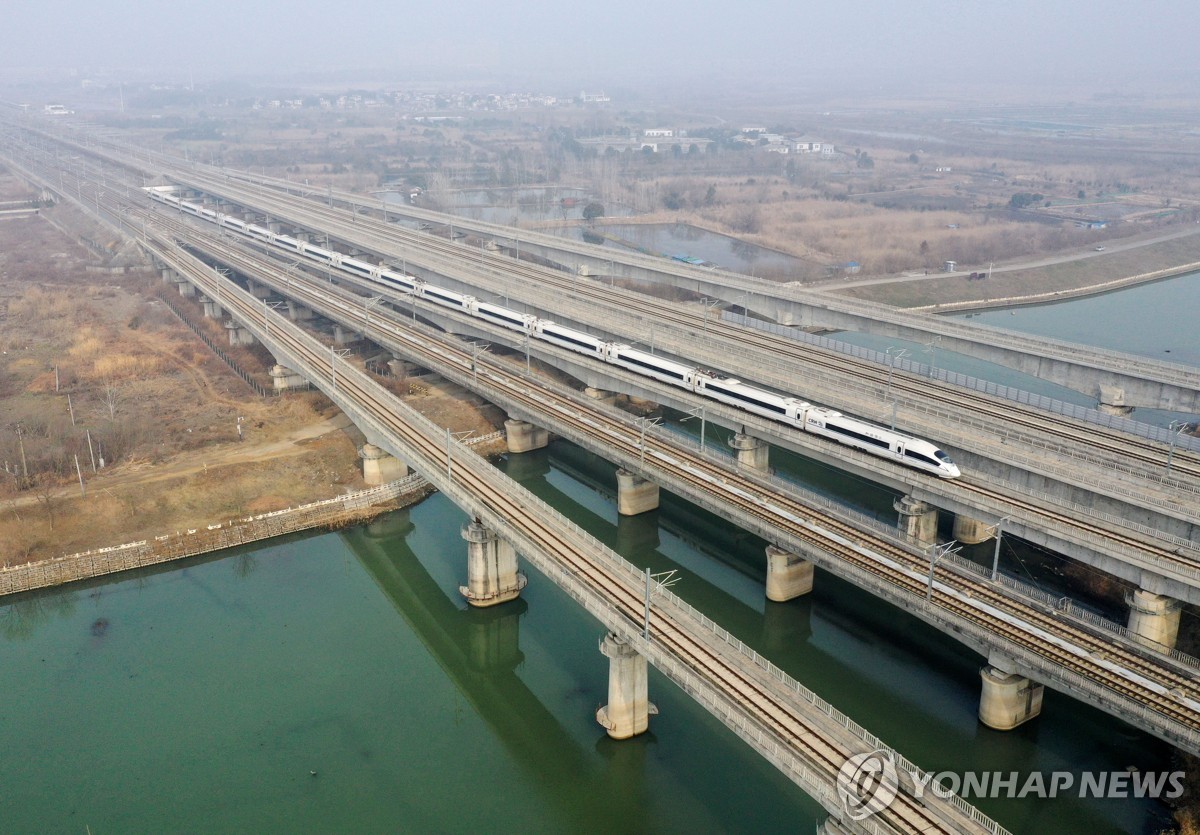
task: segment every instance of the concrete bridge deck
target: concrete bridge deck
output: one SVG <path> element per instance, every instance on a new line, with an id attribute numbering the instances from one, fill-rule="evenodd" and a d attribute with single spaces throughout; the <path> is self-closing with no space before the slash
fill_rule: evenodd
<path id="1" fill-rule="evenodd" d="M 1037 635 L 1041 629 L 1061 630 L 1060 621 L 1046 621 L 1031 601 L 1004 603 L 1009 615 L 993 620 L 985 630 L 978 630 L 970 617 L 952 614 L 955 604 L 931 613 L 923 596 L 924 587 L 902 571 L 882 584 L 875 576 L 878 565 L 855 566 L 856 553 L 845 549 L 840 536 L 848 535 L 868 549 L 908 563 L 910 571 L 923 576 L 926 555 L 898 536 L 896 531 L 857 519 L 845 525 L 846 512 L 775 479 L 757 483 L 729 460 L 700 455 L 670 438 L 641 432 L 641 451 L 637 423 L 627 413 L 604 414 L 604 426 L 581 423 L 577 416 L 592 414 L 592 421 L 600 420 L 600 407 L 577 393 L 544 383 L 534 385 L 503 369 L 487 354 L 479 355 L 409 321 L 406 310 L 366 309 L 358 296 L 323 282 L 301 283 L 302 274 L 272 275 L 272 266 L 230 250 L 227 243 L 201 234 L 195 238 L 236 271 L 298 294 L 311 309 L 338 320 L 376 342 L 486 396 L 514 416 L 537 422 L 632 471 L 640 472 L 681 495 L 794 552 L 803 553 L 824 566 L 958 637 L 986 657 L 1000 654 L 1021 670 L 1185 747 L 1200 746 L 1200 713 L 1190 729 L 1136 702 L 1119 704 L 1123 695 L 1107 686 L 1094 670 L 1081 672 L 1074 664 L 1039 656 Z M 1111 628 L 1087 638 L 1080 652 L 1085 655 L 1108 652 L 1123 637 Z M 810 517 L 816 504 L 831 527 L 844 533 L 833 535 L 793 530 L 797 518 Z M 954 578 L 967 586 L 969 599 L 997 599 L 987 583 L 974 576 Z M 1158 692 L 1179 691 L 1194 671 L 1166 674 Z M 1042 623 L 1026 630 L 1029 637 L 1015 640 L 1009 636 L 1011 618 Z M 1162 658 L 1149 656 L 1141 674 L 1158 679 L 1162 671 L 1153 671 Z M 747 506 L 744 496 L 754 490 L 760 496 Z M 673 458 L 681 463 L 664 469 L 663 462 Z M 516 393 L 523 385 L 531 390 L 522 397 Z M 623 433 L 623 444 L 613 445 L 619 433 Z M 563 350 L 558 364 L 571 357 Z"/>

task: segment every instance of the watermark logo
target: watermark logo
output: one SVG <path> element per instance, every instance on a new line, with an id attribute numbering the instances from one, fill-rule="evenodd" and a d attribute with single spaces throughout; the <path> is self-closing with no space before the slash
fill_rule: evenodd
<path id="1" fill-rule="evenodd" d="M 1016 772 L 904 772 L 911 795 L 919 801 L 928 795 L 945 800 L 955 796 L 968 800 L 1006 798 L 1047 798 L 1066 797 L 1106 799 L 1148 798 L 1175 799 L 1184 793 L 1184 772 L 1142 772 L 1135 768 L 1121 771 L 1076 773 L 1063 771 L 1022 773 Z M 839 771 L 836 782 L 837 793 L 847 817 L 858 822 L 887 809 L 899 793 L 900 775 L 893 752 L 881 749 L 849 757 Z"/>
<path id="2" fill-rule="evenodd" d="M 851 756 L 839 770 L 836 783 L 838 795 L 849 818 L 856 821 L 862 820 L 887 808 L 897 795 L 899 783 L 894 755 L 891 751 L 878 750 Z"/>

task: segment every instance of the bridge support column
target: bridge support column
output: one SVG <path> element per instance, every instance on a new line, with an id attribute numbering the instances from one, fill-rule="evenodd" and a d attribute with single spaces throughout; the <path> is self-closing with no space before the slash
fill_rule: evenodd
<path id="1" fill-rule="evenodd" d="M 1178 600 L 1141 589 L 1137 589 L 1127 596 L 1126 601 L 1130 607 L 1128 623 L 1128 630 L 1141 641 L 1166 649 L 1174 648 L 1179 630 L 1182 603 Z"/>
<path id="2" fill-rule="evenodd" d="M 1107 414 L 1121 416 L 1131 413 L 1134 409 L 1125 403 L 1125 391 L 1120 387 L 1101 384 L 1098 387 L 1098 410 Z"/>
<path id="3" fill-rule="evenodd" d="M 270 288 L 265 285 L 259 284 L 253 281 L 247 280 L 247 287 L 248 291 L 254 298 L 262 300 L 269 298 L 272 292 Z"/>
<path id="4" fill-rule="evenodd" d="M 769 447 L 765 441 L 743 433 L 737 433 L 729 439 L 728 443 L 736 452 L 739 465 L 764 472 L 768 469 Z"/>
<path id="5" fill-rule="evenodd" d="M 357 341 L 361 339 L 361 335 L 351 330 L 345 328 L 339 324 L 335 324 L 334 329 L 334 342 L 338 345 L 346 345 Z"/>
<path id="6" fill-rule="evenodd" d="M 251 332 L 234 321 L 228 321 L 225 324 L 229 338 L 229 344 L 233 346 L 240 345 L 251 345 L 255 344 L 255 338 Z"/>
<path id="7" fill-rule="evenodd" d="M 619 393 L 595 388 L 590 386 L 585 388 L 584 392 L 585 396 L 604 403 L 611 404 L 615 402 Z"/>
<path id="8" fill-rule="evenodd" d="M 178 279 L 178 275 L 174 269 L 169 267 L 161 267 L 161 275 L 163 283 L 175 283 Z"/>
<path id="9" fill-rule="evenodd" d="M 290 319 L 294 321 L 300 321 L 309 320 L 314 317 L 313 311 L 309 308 L 303 305 L 293 301 L 288 301 L 288 311 Z"/>
<path id="10" fill-rule="evenodd" d="M 367 443 L 358 451 L 363 463 L 363 473 L 364 481 L 370 486 L 376 486 L 400 479 L 408 475 L 408 468 L 406 464 L 374 444 Z"/>
<path id="11" fill-rule="evenodd" d="M 417 369 L 418 365 L 395 355 L 387 364 L 393 377 L 401 378 L 409 376 Z"/>
<path id="12" fill-rule="evenodd" d="M 645 732 L 648 728 L 648 715 L 659 713 L 657 707 L 648 701 L 648 666 L 645 658 L 614 633 L 609 632 L 600 643 L 600 652 L 610 659 L 609 674 L 608 703 L 597 710 L 596 719 L 606 730 L 610 737 L 616 739 L 626 739 Z"/>
<path id="13" fill-rule="evenodd" d="M 769 544 L 766 549 L 767 562 L 766 595 L 770 601 L 784 602 L 809 593 L 813 587 L 814 565 L 798 555 Z"/>
<path id="14" fill-rule="evenodd" d="M 184 279 L 176 279 L 177 288 L 180 296 L 187 298 L 191 298 L 196 296 L 196 288 L 192 283 Z"/>
<path id="15" fill-rule="evenodd" d="M 517 454 L 547 447 L 549 435 L 547 430 L 525 421 L 514 419 L 505 420 L 504 427 L 508 452 Z"/>
<path id="16" fill-rule="evenodd" d="M 458 588 L 470 605 L 482 608 L 496 605 L 517 598 L 527 582 L 525 575 L 517 570 L 516 552 L 509 543 L 501 539 L 477 519 L 462 528 L 462 536 L 468 543 L 468 584 Z"/>
<path id="17" fill-rule="evenodd" d="M 817 835 L 851 835 L 852 830 L 846 827 L 844 823 L 831 815 L 817 828 Z"/>
<path id="18" fill-rule="evenodd" d="M 982 688 L 979 711 L 980 721 L 989 727 L 999 730 L 1011 730 L 1039 715 L 1042 705 L 1044 686 L 1018 674 L 1006 672 L 1001 668 L 990 663 L 981 669 Z"/>
<path id="19" fill-rule="evenodd" d="M 962 544 L 978 544 L 986 541 L 994 536 L 996 527 L 962 514 L 955 514 L 952 538 Z"/>
<path id="20" fill-rule="evenodd" d="M 203 306 L 204 317 L 214 319 L 222 319 L 225 313 L 219 303 L 206 296 L 202 296 L 200 300 Z"/>
<path id="21" fill-rule="evenodd" d="M 269 373 L 273 381 L 273 386 L 276 391 L 282 391 L 294 388 L 303 388 L 307 386 L 307 380 L 299 373 L 289 368 L 279 364 L 274 364 L 270 370 Z"/>
<path id="22" fill-rule="evenodd" d="M 659 508 L 660 489 L 658 485 L 641 477 L 635 473 L 622 469 L 617 469 L 618 492 L 617 503 L 619 516 L 633 516 Z"/>
<path id="23" fill-rule="evenodd" d="M 894 509 L 899 513 L 899 527 L 905 535 L 923 544 L 932 544 L 936 542 L 937 522 L 937 509 L 930 505 L 909 495 L 897 500 L 894 504 Z"/>

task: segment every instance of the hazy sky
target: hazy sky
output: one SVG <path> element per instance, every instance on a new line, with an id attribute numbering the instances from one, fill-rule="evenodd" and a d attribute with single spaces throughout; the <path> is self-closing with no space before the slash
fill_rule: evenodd
<path id="1" fill-rule="evenodd" d="M 1160 80 L 1177 83 L 1198 77 L 1199 0 L 1006 0 L 985 3 L 966 0 L 861 0 L 854 2 L 755 0 L 628 0 L 484 2 L 480 0 L 343 0 L 259 0 L 5 0 L 0 37 L 0 67 L 68 67 L 95 74 L 98 70 L 143 68 L 161 75 L 173 69 L 178 77 L 279 76 L 299 70 L 458 68 L 461 77 L 499 76 L 598 86 L 642 78 L 780 77 L 822 83 L 840 78 L 964 82 L 973 80 L 1068 81 L 1102 87 Z"/>

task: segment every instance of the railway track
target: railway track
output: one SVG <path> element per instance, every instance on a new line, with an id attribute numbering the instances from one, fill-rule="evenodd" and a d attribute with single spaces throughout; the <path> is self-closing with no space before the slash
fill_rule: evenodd
<path id="1" fill-rule="evenodd" d="M 1106 642 L 1097 642 L 1095 636 L 1075 626 L 1065 630 L 1061 619 L 1027 607 L 1020 612 L 1011 599 L 991 587 L 943 570 L 930 600 L 947 612 L 994 632 L 1064 668 L 1095 681 L 1105 681 L 1112 691 L 1139 702 L 1193 731 L 1199 726 L 1196 714 L 1197 690 L 1191 677 L 1148 662 L 1133 652 Z M 726 500 L 780 530 L 832 553 L 863 571 L 877 575 L 913 596 L 924 593 L 924 565 L 918 557 L 885 541 L 872 542 L 869 546 L 901 569 L 885 571 L 879 560 L 866 560 L 856 547 L 815 537 L 810 525 L 799 520 L 812 519 L 812 511 L 801 505 L 779 508 L 777 500 L 750 491 L 751 482 L 742 480 L 733 492 L 727 491 Z M 673 466 L 672 477 L 692 484 L 696 489 L 711 490 L 715 479 L 727 480 L 730 473 L 701 475 L 695 460 Z M 629 456 L 637 456 L 638 440 L 614 420 L 607 427 L 616 447 Z M 862 542 L 862 533 L 831 517 L 821 518 L 820 526 L 848 542 Z M 1027 624 L 1017 631 L 1006 619 L 986 618 L 978 608 L 964 603 L 964 598 L 984 603 L 1011 618 L 1019 615 Z M 541 409 L 547 395 L 542 391 L 527 396 L 526 404 L 529 409 Z M 1064 634 L 1076 645 L 1075 652 L 1044 639 L 1047 634 L 1067 643 Z M 667 460 L 656 437 L 653 461 L 660 465 Z M 469 353 L 459 350 L 454 360 L 468 368 L 472 359 Z M 245 317 L 259 317 L 259 307 L 242 311 Z M 1123 679 L 1113 673 L 1116 666 L 1129 674 Z M 370 321 L 360 323 L 364 330 L 371 327 Z"/>
<path id="2" fill-rule="evenodd" d="M 595 559 L 578 542 L 574 529 L 546 516 L 530 496 L 477 456 L 461 453 L 457 455 L 403 406 L 361 375 L 344 370 L 337 375 L 339 393 L 352 399 L 413 453 L 409 463 L 436 482 L 444 471 L 453 486 L 478 499 L 477 511 L 518 525 L 542 555 L 557 555 L 557 562 L 596 594 L 609 601 L 617 616 L 636 629 L 643 615 L 643 590 L 628 572 L 617 570 L 618 558 Z M 731 660 L 719 645 L 697 638 L 697 626 L 671 605 L 654 606 L 651 624 L 657 646 L 680 661 L 802 757 L 833 784 L 842 765 L 857 751 L 830 739 L 826 731 L 779 695 L 774 689 Z M 921 833 L 959 831 L 928 807 L 902 792 L 886 811 L 888 823 L 898 832 Z M 272 337 L 285 351 L 321 374 L 324 386 L 331 385 L 333 357 L 310 337 L 297 337 L 282 319 L 272 331 Z M 223 305 L 242 319 L 253 320 L 260 316 L 259 307 L 232 293 L 223 296 Z"/>
<path id="3" fill-rule="evenodd" d="M 811 365 L 837 375 L 851 374 L 875 384 L 886 384 L 888 370 L 868 361 L 808 345 L 798 345 L 795 341 L 707 317 L 646 296 L 572 279 L 557 271 L 480 250 L 479 262 L 482 269 L 503 269 L 509 277 L 518 277 L 541 294 L 549 286 L 604 309 L 636 313 L 658 322 L 671 322 L 695 339 L 724 338 L 735 344 L 748 345 L 800 364 L 799 370 Z M 1178 477 L 1167 480 L 1160 476 L 1168 455 L 1161 444 L 1098 426 L 1088 426 L 1087 452 L 1072 450 L 1033 436 L 1016 434 L 1008 427 L 1005 437 L 1106 467 L 1118 466 L 1138 476 L 1130 461 L 1143 466 L 1140 476 L 1159 483 L 1169 481 L 1191 493 L 1200 494 L 1200 484 L 1189 484 L 1185 479 L 1200 479 L 1200 456 L 1178 449 L 1173 456 L 1172 468 Z M 1078 447 L 1080 425 L 1068 419 L 966 389 L 943 392 L 929 380 L 899 370 L 892 375 L 891 390 L 958 409 L 965 407 L 1009 427 L 1014 425 L 1059 439 L 1071 447 Z M 467 254 L 463 245 L 391 225 L 376 224 L 373 234 L 388 233 L 392 240 L 379 243 L 404 243 L 455 260 L 464 267 L 471 267 L 475 252 Z M 312 201 L 294 198 L 294 205 L 326 221 L 323 228 L 337 227 L 343 235 L 361 235 L 370 224 L 365 218 L 352 229 L 347 228 L 343 210 L 330 209 Z M 263 198 L 244 188 L 241 196 L 249 202 Z M 230 185 L 202 177 L 213 187 L 228 191 Z M 1109 454 L 1109 458 L 1098 457 L 1097 452 Z"/>
<path id="4" fill-rule="evenodd" d="M 607 444 L 633 462 L 641 456 L 653 464 L 661 481 L 690 484 L 695 491 L 717 493 L 727 504 L 888 583 L 917 600 L 926 595 L 926 558 L 880 537 L 872 537 L 833 516 L 817 514 L 810 507 L 763 487 L 736 470 L 693 455 L 668 439 L 642 436 L 625 419 L 594 410 L 581 417 L 580 404 L 545 383 L 537 383 L 493 358 L 457 346 L 453 340 L 442 340 L 436 349 L 429 345 L 430 336 L 395 321 L 384 327 L 378 310 L 373 317 L 352 302 L 339 305 L 348 324 L 382 341 L 402 342 L 414 360 L 446 373 L 457 369 L 461 376 L 502 388 L 506 398 L 534 415 L 552 410 L 557 420 L 572 425 L 580 435 L 602 435 Z M 1016 599 L 991 585 L 948 570 L 938 571 L 931 603 L 951 615 L 1000 636 L 1049 663 L 1100 684 L 1194 732 L 1200 732 L 1200 690 L 1193 672 L 1169 667 L 1113 642 L 1111 635 L 1099 635 Z M 252 271 L 251 259 L 208 235 L 206 248 L 222 251 L 225 264 Z M 319 310 L 331 304 L 327 293 L 297 283 L 290 286 L 302 301 Z"/>

